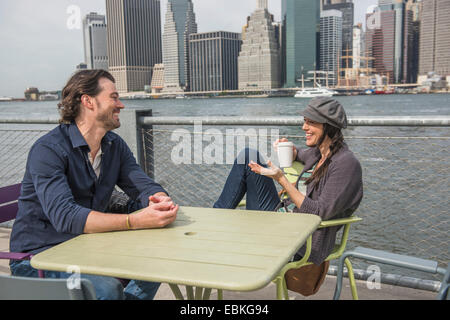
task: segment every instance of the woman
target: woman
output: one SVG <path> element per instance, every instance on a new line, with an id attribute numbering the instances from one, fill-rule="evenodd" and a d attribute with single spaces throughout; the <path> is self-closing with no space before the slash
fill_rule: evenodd
<path id="1" fill-rule="evenodd" d="M 294 160 L 304 163 L 304 169 L 295 186 L 288 181 L 283 172 L 269 161 L 266 167 L 261 161 L 261 157 L 258 152 L 255 157 L 251 157 L 252 150 L 246 149 L 241 155 L 246 157 L 241 165 L 236 161 L 228 178 L 221 196 L 215 204 L 214 208 L 235 208 L 247 192 L 247 210 L 277 211 L 312 214 L 319 215 L 323 220 L 327 220 L 348 217 L 358 208 L 363 196 L 362 171 L 360 164 L 345 142 L 341 130 L 347 128 L 347 119 L 344 108 L 339 102 L 330 98 L 316 98 L 311 100 L 308 106 L 302 113 L 305 121 L 303 127 L 306 137 L 307 149 L 298 149 L 294 146 Z M 312 251 L 309 260 L 317 265 L 321 264 L 331 252 L 335 244 L 336 234 L 340 227 L 332 227 L 318 230 L 313 234 Z M 275 186 L 274 181 L 280 184 L 289 196 L 281 202 Z M 298 260 L 304 255 L 306 247 L 302 247 L 293 259 Z M 302 194 L 298 189 L 300 183 L 306 184 L 306 194 Z M 279 139 L 275 144 L 288 141 L 286 139 Z"/>

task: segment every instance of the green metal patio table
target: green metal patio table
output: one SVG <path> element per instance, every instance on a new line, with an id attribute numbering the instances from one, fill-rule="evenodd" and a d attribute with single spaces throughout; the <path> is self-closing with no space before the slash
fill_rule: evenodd
<path id="1" fill-rule="evenodd" d="M 313 215 L 270 212 L 188 207 L 181 207 L 175 222 L 166 228 L 144 230 L 82 235 L 40 253 L 32 258 L 31 264 L 35 269 L 66 272 L 70 270 L 78 270 L 82 273 L 128 279 L 159 282 L 169 284 L 177 299 L 183 298 L 177 285 L 185 285 L 188 299 L 209 299 L 212 289 L 235 291 L 253 291 L 265 287 L 318 227 L 321 221 L 320 217 Z"/>

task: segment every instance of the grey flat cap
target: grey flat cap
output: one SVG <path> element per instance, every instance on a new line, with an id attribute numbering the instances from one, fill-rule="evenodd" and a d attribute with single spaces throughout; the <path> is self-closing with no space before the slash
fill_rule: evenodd
<path id="1" fill-rule="evenodd" d="M 301 115 L 311 120 L 315 121 L 319 123 L 326 123 L 330 125 L 338 128 L 343 129 L 347 128 L 347 119 L 345 111 L 342 105 L 337 101 L 333 99 L 326 97 L 318 97 L 312 99 L 309 103 L 305 110 L 301 111 Z"/>

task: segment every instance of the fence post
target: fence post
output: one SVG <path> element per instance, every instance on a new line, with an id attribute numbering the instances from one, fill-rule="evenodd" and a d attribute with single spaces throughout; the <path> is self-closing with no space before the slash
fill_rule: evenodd
<path id="1" fill-rule="evenodd" d="M 141 124 L 140 117 L 152 117 L 152 110 L 146 110 L 126 109 L 121 111 L 120 117 L 121 119 L 121 127 L 115 131 L 127 144 L 133 153 L 138 163 L 145 172 L 152 178 L 154 178 L 153 141 L 153 136 L 152 134 L 145 136 L 144 130 L 152 130 L 152 125 Z"/>

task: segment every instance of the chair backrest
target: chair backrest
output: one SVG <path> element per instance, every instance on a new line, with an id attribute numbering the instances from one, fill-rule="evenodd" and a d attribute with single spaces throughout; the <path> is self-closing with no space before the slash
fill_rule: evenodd
<path id="1" fill-rule="evenodd" d="M 20 194 L 21 184 L 12 185 L 0 188 L 0 223 L 1 223 L 15 219 L 18 209 L 18 203 L 17 201 Z"/>
<path id="2" fill-rule="evenodd" d="M 95 290 L 91 282 L 85 279 L 80 279 L 80 284 L 79 288 L 72 289 L 68 289 L 67 283 L 67 279 L 46 279 L 34 278 L 18 277 L 6 275 L 0 275 L 0 300 L 96 300 Z"/>
<path id="3" fill-rule="evenodd" d="M 286 177 L 290 183 L 295 183 L 298 179 L 303 170 L 304 166 L 301 162 L 295 161 L 294 161 L 291 168 L 284 168 L 283 170 Z M 307 187 L 300 183 L 299 187 L 299 191 L 306 193 L 306 188 Z"/>

